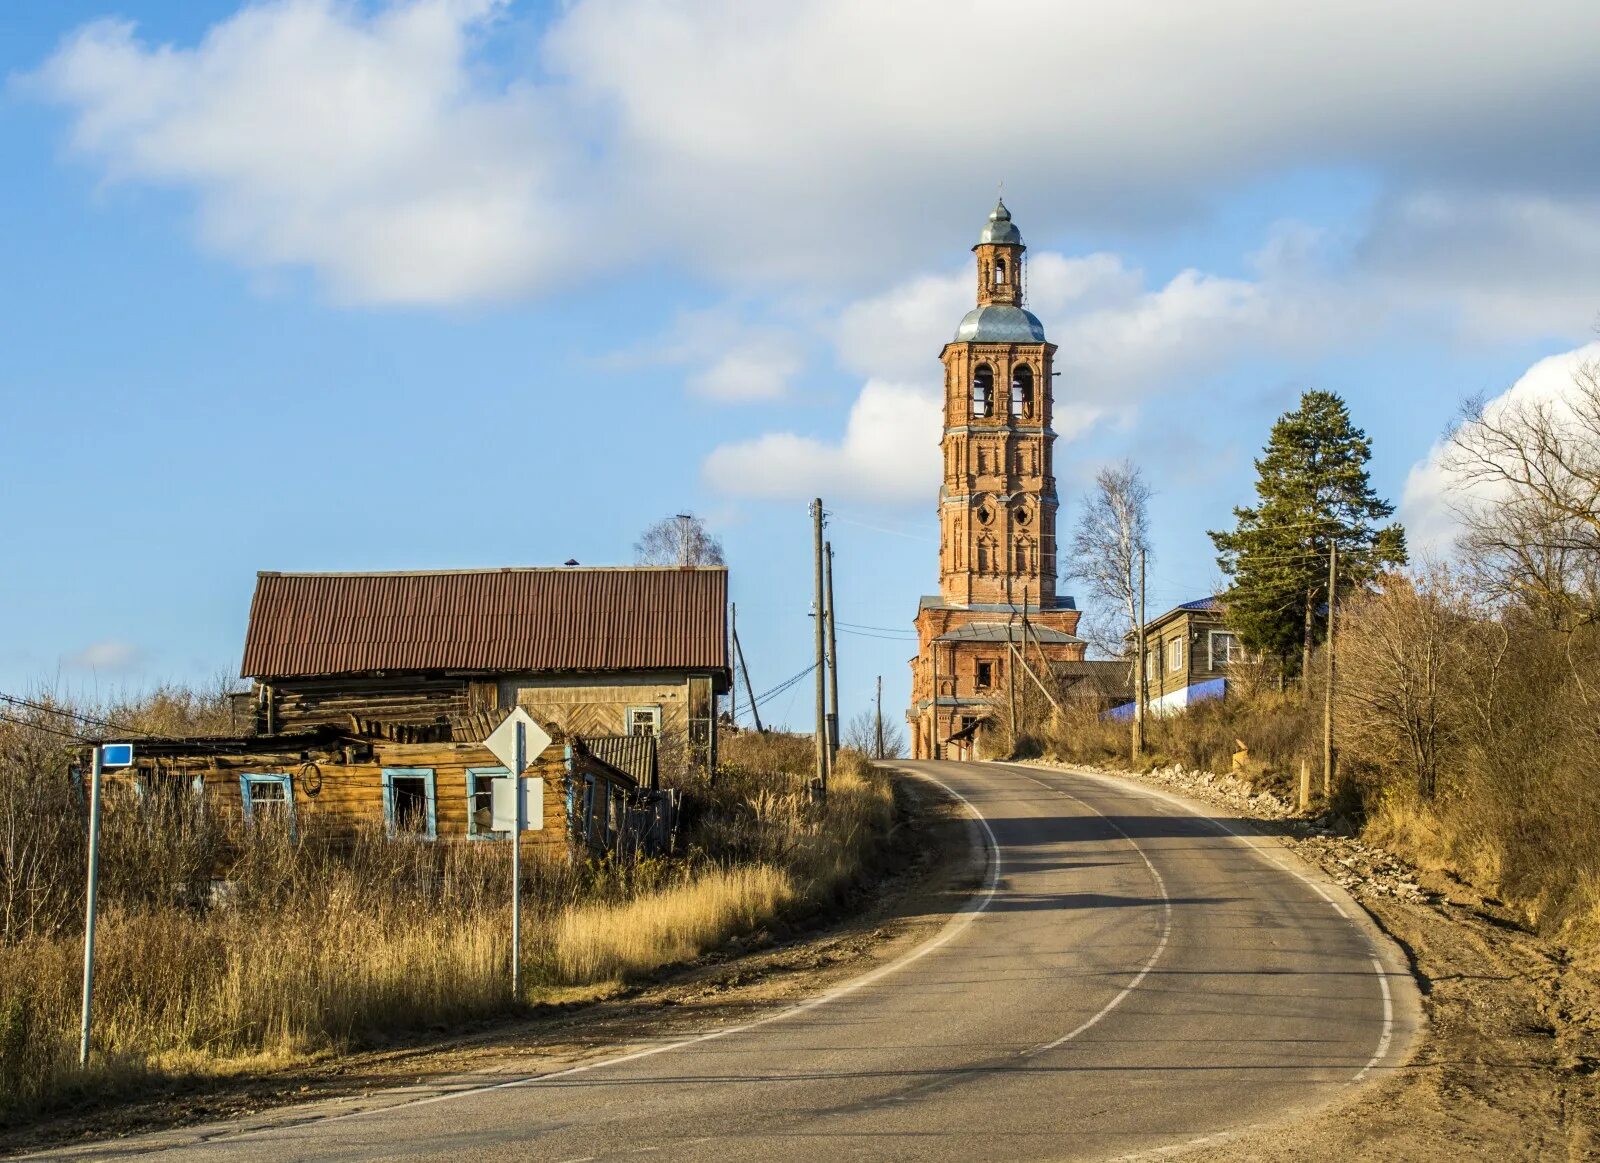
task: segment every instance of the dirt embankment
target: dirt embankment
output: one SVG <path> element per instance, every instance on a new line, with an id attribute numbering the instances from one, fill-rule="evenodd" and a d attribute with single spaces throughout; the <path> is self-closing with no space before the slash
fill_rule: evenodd
<path id="1" fill-rule="evenodd" d="M 1142 775 L 1110 770 L 1106 774 L 1153 784 L 1214 804 L 1282 841 L 1301 858 L 1322 868 L 1357 899 L 1408 954 L 1422 993 L 1426 1025 L 1412 1060 L 1348 1104 L 1323 1112 L 1288 1133 L 1278 1130 L 1196 1151 L 1190 1158 L 1288 1160 L 1600 1159 L 1600 950 L 1570 948 L 1530 933 L 1504 905 L 1445 874 L 1417 870 L 1388 851 L 1336 833 L 1321 821 L 1296 818 L 1290 805 L 1231 777 L 1170 768 Z"/>
<path id="2" fill-rule="evenodd" d="M 918 779 L 898 784 L 898 818 L 882 860 L 839 912 L 814 918 L 803 928 L 758 933 L 649 982 L 578 997 L 566 1004 L 537 1006 L 530 1018 L 449 1031 L 397 1045 L 313 1060 L 289 1069 L 175 1080 L 160 1090 L 120 1104 L 101 1102 L 22 1127 L 0 1127 L 0 1153 L 8 1154 L 238 1118 L 253 1128 L 325 1114 L 342 1114 L 566 1067 L 597 1055 L 624 1052 L 631 1046 L 756 1017 L 795 1002 L 895 958 L 925 940 L 967 899 L 983 873 L 967 840 L 968 824 L 958 806 Z"/>

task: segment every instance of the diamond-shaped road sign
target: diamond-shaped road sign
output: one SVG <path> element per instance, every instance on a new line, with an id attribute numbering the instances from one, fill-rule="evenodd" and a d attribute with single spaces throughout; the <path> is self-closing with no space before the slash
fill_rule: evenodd
<path id="1" fill-rule="evenodd" d="M 551 736 L 519 705 L 511 711 L 503 721 L 482 743 L 492 752 L 513 775 L 518 775 L 552 743 Z M 523 769 L 518 769 L 516 762 L 516 732 L 519 722 L 524 727 Z"/>

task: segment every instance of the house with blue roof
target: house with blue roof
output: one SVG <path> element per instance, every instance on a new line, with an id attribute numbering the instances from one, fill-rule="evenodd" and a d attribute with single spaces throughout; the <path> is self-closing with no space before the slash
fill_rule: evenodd
<path id="1" fill-rule="evenodd" d="M 1146 624 L 1141 659 L 1146 674 L 1150 712 L 1158 715 L 1175 713 L 1196 702 L 1222 697 L 1226 692 L 1230 667 L 1244 660 L 1245 655 L 1236 633 L 1226 627 L 1224 606 L 1217 597 L 1208 597 L 1180 604 Z M 1112 717 L 1124 718 L 1132 715 L 1133 703 L 1109 711 Z"/>

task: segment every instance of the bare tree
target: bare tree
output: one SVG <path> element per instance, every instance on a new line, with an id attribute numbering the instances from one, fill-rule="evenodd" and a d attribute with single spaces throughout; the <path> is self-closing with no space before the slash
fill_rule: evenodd
<path id="1" fill-rule="evenodd" d="M 1572 391 L 1561 400 L 1509 398 L 1486 404 L 1480 399 L 1469 404 L 1452 434 L 1444 465 L 1462 487 L 1454 491 L 1456 510 L 1465 527 L 1461 548 L 1490 593 L 1519 602 L 1555 629 L 1569 630 L 1600 621 L 1600 362 L 1590 362 L 1575 370 Z"/>
<path id="2" fill-rule="evenodd" d="M 866 709 L 852 717 L 845 729 L 843 740 L 845 747 L 869 757 L 898 758 L 905 754 L 905 735 L 899 725 L 889 718 L 883 720 L 883 750 L 881 756 L 877 755 L 877 719 L 874 709 Z"/>
<path id="3" fill-rule="evenodd" d="M 1475 694 L 1486 691 L 1492 700 L 1498 672 L 1497 626 L 1475 607 L 1467 590 L 1449 571 L 1437 566 L 1419 578 L 1395 573 L 1379 577 L 1377 590 L 1355 593 L 1340 611 L 1341 676 L 1335 707 L 1349 753 L 1386 769 L 1410 773 L 1418 796 L 1429 801 L 1437 793 L 1442 762 L 1468 732 L 1481 728 Z"/>
<path id="4" fill-rule="evenodd" d="M 641 565 L 712 566 L 725 564 L 721 542 L 707 531 L 703 521 L 691 514 L 683 513 L 657 521 L 644 531 L 634 546 L 636 563 Z"/>
<path id="5" fill-rule="evenodd" d="M 1126 653 L 1127 637 L 1139 619 L 1139 558 L 1149 553 L 1148 504 L 1151 492 L 1140 468 L 1127 461 L 1100 469 L 1075 529 L 1068 553 L 1067 577 L 1086 583 L 1098 640 L 1093 645 L 1114 657 Z"/>

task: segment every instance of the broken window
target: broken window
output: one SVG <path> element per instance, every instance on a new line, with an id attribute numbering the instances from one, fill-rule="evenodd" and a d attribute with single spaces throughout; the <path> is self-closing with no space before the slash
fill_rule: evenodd
<path id="1" fill-rule="evenodd" d="M 502 767 L 484 768 L 468 768 L 467 774 L 468 818 L 468 834 L 475 837 L 504 839 L 509 833 L 493 830 L 493 790 L 496 780 L 510 777 L 509 769 Z"/>
<path id="2" fill-rule="evenodd" d="M 985 660 L 977 662 L 975 684 L 977 690 L 989 690 L 993 684 L 993 662 Z"/>
<path id="3" fill-rule="evenodd" d="M 994 270 L 994 283 L 996 287 L 1003 286 L 1007 283 L 1007 264 L 1005 258 L 999 258 L 996 262 Z"/>
<path id="4" fill-rule="evenodd" d="M 972 415 L 976 418 L 984 418 L 991 415 L 993 407 L 994 377 L 992 369 L 986 364 L 979 364 L 975 370 L 972 387 Z"/>
<path id="5" fill-rule="evenodd" d="M 292 829 L 294 820 L 291 776 L 287 774 L 246 773 L 241 776 L 241 800 L 245 822 L 254 827 L 278 827 Z"/>
<path id="6" fill-rule="evenodd" d="M 383 769 L 383 793 L 385 820 L 390 836 L 410 836 L 431 840 L 436 838 L 435 778 L 432 769 L 418 768 Z"/>
<path id="7" fill-rule="evenodd" d="M 661 736 L 661 705 L 656 705 L 633 706 L 627 707 L 626 733 L 630 735 L 642 735 Z"/>

